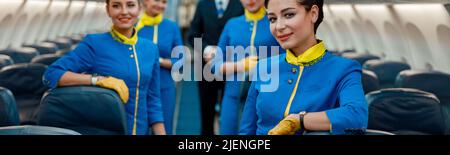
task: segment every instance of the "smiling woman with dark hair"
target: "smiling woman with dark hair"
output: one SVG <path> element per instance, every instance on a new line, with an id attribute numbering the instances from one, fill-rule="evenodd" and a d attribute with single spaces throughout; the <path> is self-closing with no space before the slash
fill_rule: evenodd
<path id="1" fill-rule="evenodd" d="M 366 128 L 368 119 L 367 105 L 365 100 L 361 82 L 361 68 L 358 62 L 333 55 L 326 50 L 324 42 L 315 38 L 316 32 L 323 18 L 323 0 L 266 0 L 265 4 L 267 9 L 271 33 L 287 52 L 278 56 L 259 62 L 259 64 L 270 63 L 278 63 L 280 84 L 276 92 L 263 92 L 261 88 L 263 82 L 258 80 L 252 82 L 245 105 L 241 126 L 240 134 L 251 135 L 255 134 L 286 135 L 301 134 L 305 131 L 328 131 L 333 134 L 343 134 L 346 129 Z"/>
<path id="2" fill-rule="evenodd" d="M 92 85 L 115 90 L 125 104 L 127 124 L 127 134 L 136 135 L 144 135 L 148 134 L 150 126 L 155 134 L 165 134 L 161 107 L 159 77 L 159 56 L 157 46 L 150 41 L 137 36 L 137 32 L 134 28 L 138 16 L 140 12 L 140 4 L 139 0 L 106 0 L 106 10 L 109 17 L 111 18 L 113 25 L 110 32 L 95 34 L 89 34 L 83 40 L 74 50 L 51 65 L 49 67 L 44 76 L 44 82 L 48 87 L 53 88 L 63 86 Z"/>

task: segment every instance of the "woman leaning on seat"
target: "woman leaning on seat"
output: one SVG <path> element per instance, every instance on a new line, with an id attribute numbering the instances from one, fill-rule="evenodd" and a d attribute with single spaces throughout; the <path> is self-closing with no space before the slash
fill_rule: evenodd
<path id="1" fill-rule="evenodd" d="M 139 0 L 106 0 L 106 10 L 109 17 L 111 18 L 113 25 L 110 32 L 95 34 L 88 34 L 76 49 L 54 63 L 49 67 L 44 76 L 44 83 L 51 88 L 62 86 L 87 85 L 94 85 L 115 90 L 125 104 L 127 123 L 128 123 L 127 134 L 136 135 L 147 135 L 151 126 L 153 133 L 159 135 L 164 135 L 165 131 L 163 123 L 163 115 L 161 110 L 159 77 L 160 71 L 158 48 L 151 41 L 137 36 L 137 32 L 134 28 L 138 16 L 140 12 L 140 4 Z"/>
<path id="2" fill-rule="evenodd" d="M 305 131 L 329 131 L 333 134 L 344 134 L 346 129 L 366 128 L 368 119 L 368 108 L 365 100 L 361 82 L 361 68 L 358 62 L 333 55 L 326 51 L 323 41 L 316 39 L 315 34 L 323 18 L 323 0 L 266 0 L 266 6 L 270 23 L 270 30 L 282 47 L 287 50 L 286 54 L 282 54 L 259 62 L 258 66 L 264 63 L 279 63 L 279 88 L 274 92 L 267 92 L 261 91 L 264 82 L 259 80 L 253 81 L 249 91 L 242 118 L 240 134 L 257 134 L 284 135 L 301 134 Z"/>

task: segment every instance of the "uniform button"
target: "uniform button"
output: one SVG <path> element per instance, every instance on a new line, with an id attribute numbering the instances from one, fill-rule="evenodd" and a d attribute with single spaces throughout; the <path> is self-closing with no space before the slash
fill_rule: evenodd
<path id="1" fill-rule="evenodd" d="M 289 84 L 292 84 L 293 82 L 292 78 L 291 80 L 290 78 L 288 81 Z"/>
<path id="2" fill-rule="evenodd" d="M 129 48 L 130 52 L 133 48 L 131 47 Z"/>
<path id="3" fill-rule="evenodd" d="M 296 68 L 292 68 L 291 72 L 292 70 L 292 74 L 293 72 L 294 74 L 298 71 L 297 70 Z"/>
<path id="4" fill-rule="evenodd" d="M 134 55 L 130 55 L 130 58 L 134 58 Z"/>

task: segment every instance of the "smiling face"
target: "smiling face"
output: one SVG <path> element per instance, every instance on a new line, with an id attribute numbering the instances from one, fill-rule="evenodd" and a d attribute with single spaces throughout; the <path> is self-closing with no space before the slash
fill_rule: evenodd
<path id="1" fill-rule="evenodd" d="M 270 30 L 273 35 L 284 49 L 296 49 L 315 40 L 314 24 L 317 20 L 318 14 L 318 8 L 315 4 L 308 12 L 305 7 L 295 0 L 270 0 L 267 7 L 268 16 L 270 23 Z"/>
<path id="2" fill-rule="evenodd" d="M 120 29 L 131 29 L 137 21 L 137 17 L 139 16 L 140 8 L 139 1 L 137 0 L 109 0 L 108 4 L 106 6 L 107 13 L 109 17 L 110 17 L 115 28 Z"/>
<path id="3" fill-rule="evenodd" d="M 244 8 L 248 10 L 249 12 L 253 13 L 257 12 L 260 8 L 264 6 L 264 0 L 240 0 Z"/>
<path id="4" fill-rule="evenodd" d="M 156 16 L 160 14 L 164 13 L 167 7 L 167 0 L 145 0 L 144 3 L 145 10 L 148 15 L 152 16 Z"/>

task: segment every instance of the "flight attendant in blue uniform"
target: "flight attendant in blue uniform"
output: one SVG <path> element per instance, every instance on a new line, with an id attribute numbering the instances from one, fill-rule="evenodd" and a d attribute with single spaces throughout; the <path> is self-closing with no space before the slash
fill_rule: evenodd
<path id="1" fill-rule="evenodd" d="M 258 58 L 269 57 L 272 53 L 271 46 L 279 46 L 275 38 L 270 33 L 269 26 L 269 22 L 266 15 L 266 11 L 264 7 L 264 0 L 240 0 L 245 9 L 245 14 L 234 18 L 228 21 L 221 35 L 218 46 L 221 50 L 223 54 L 223 59 L 224 63 L 220 65 L 220 73 L 225 75 L 229 78 L 237 78 L 233 80 L 227 80 L 225 84 L 225 90 L 222 102 L 220 117 L 220 135 L 238 135 L 239 115 L 241 111 L 239 107 L 242 104 L 240 99 L 247 91 L 245 89 L 243 79 L 238 80 L 241 75 L 246 74 L 257 64 L 258 56 L 262 53 L 259 47 L 263 46 L 267 47 L 267 51 L 263 51 L 265 56 Z M 235 59 L 231 58 L 236 57 L 227 54 L 227 46 L 237 47 L 240 46 L 247 49 L 239 51 L 237 49 L 231 53 L 237 53 L 239 56 Z M 235 71 L 231 69 L 235 67 Z M 278 51 L 281 52 L 280 47 Z"/>
<path id="2" fill-rule="evenodd" d="M 167 6 L 167 0 L 144 0 L 144 4 L 145 10 L 140 19 L 136 27 L 139 36 L 153 41 L 159 47 L 160 61 L 161 72 L 160 73 L 161 95 L 161 99 L 164 117 L 164 123 L 167 134 L 171 135 L 173 129 L 174 109 L 175 111 L 176 88 L 175 83 L 171 75 L 172 65 L 176 62 L 182 60 L 179 58 L 171 58 L 172 51 L 175 47 L 179 46 L 183 46 L 181 34 L 179 29 L 176 23 L 167 19 L 162 16 Z M 182 53 L 182 51 L 176 51 L 176 53 Z"/>
<path id="3" fill-rule="evenodd" d="M 268 70 L 279 69 L 279 84 L 275 91 L 270 92 L 269 86 L 259 79 L 252 82 L 245 105 L 241 123 L 240 134 L 247 135 L 286 135 L 301 134 L 305 131 L 328 131 L 332 134 L 344 134 L 346 129 L 353 128 L 363 129 L 367 127 L 368 115 L 368 109 L 361 83 L 361 68 L 358 62 L 333 55 L 327 52 L 323 41 L 317 40 L 315 36 L 316 31 L 323 18 L 323 0 L 267 0 L 266 4 L 271 31 L 283 48 L 287 49 L 287 53 L 258 62 L 262 66 L 273 63 L 278 64 L 280 68 L 272 68 Z M 260 77 L 267 76 L 261 73 Z"/>
<path id="4" fill-rule="evenodd" d="M 149 40 L 138 37 L 137 32 L 134 27 L 140 12 L 140 2 L 137 0 L 107 0 L 107 12 L 112 21 L 113 25 L 110 32 L 95 34 L 90 34 L 86 36 L 76 49 L 54 63 L 50 65 L 44 76 L 44 83 L 51 88 L 62 86 L 89 85 L 93 85 L 115 90 L 125 104 L 126 116 L 128 125 L 127 130 L 127 134 L 134 135 L 148 135 L 150 126 L 155 135 L 165 135 L 160 97 L 160 89 L 159 80 L 160 76 L 158 47 Z"/>

